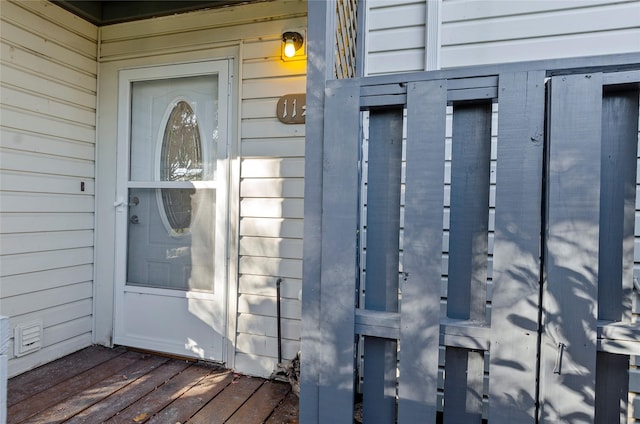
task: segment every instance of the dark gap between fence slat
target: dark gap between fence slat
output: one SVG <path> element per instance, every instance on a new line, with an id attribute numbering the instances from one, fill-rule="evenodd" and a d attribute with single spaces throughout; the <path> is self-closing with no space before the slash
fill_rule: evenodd
<path id="1" fill-rule="evenodd" d="M 632 90 L 605 92 L 603 96 L 602 111 L 600 218 L 598 293 L 598 320 L 631 321 L 633 283 L 635 218 L 639 96 L 637 88 Z M 629 375 L 629 356 L 598 352 L 596 356 L 595 423 L 626 422 L 628 407 Z"/>
<path id="2" fill-rule="evenodd" d="M 447 316 L 451 318 L 485 321 L 487 266 L 490 171 L 491 129 L 491 103 L 474 104 L 454 105 L 452 140 L 450 225 Z"/>
<path id="3" fill-rule="evenodd" d="M 392 312 L 398 312 L 399 249 L 402 143 L 403 112 L 400 108 L 387 111 L 371 111 L 369 119 L 368 172 L 367 191 L 366 280 L 365 309 Z"/>
<path id="4" fill-rule="evenodd" d="M 400 107 L 386 110 L 371 110 L 369 117 L 369 132 L 368 155 L 366 257 L 365 309 L 379 311 L 398 312 L 399 253 L 400 211 L 402 156 L 403 111 Z M 363 410 L 364 422 L 371 422 L 376 419 L 391 422 L 395 421 L 395 396 L 396 392 L 397 342 L 373 337 L 364 337 Z"/>
<path id="5" fill-rule="evenodd" d="M 486 291 L 488 250 L 491 130 L 491 118 L 492 110 L 490 102 L 454 105 L 453 112 L 451 174 L 451 185 L 447 314 L 449 318 L 484 321 L 486 316 Z M 444 423 L 480 422 L 482 415 L 482 381 L 484 369 L 484 361 L 482 353 L 447 347 L 445 359 Z M 479 394 L 479 402 L 475 401 Z"/>
<path id="6" fill-rule="evenodd" d="M 631 293 L 633 286 L 634 240 L 637 155 L 638 133 L 638 89 L 629 91 L 614 92 L 603 95 L 602 115 L 600 222 L 598 292 L 598 319 L 617 321 L 622 320 L 631 321 Z"/>
<path id="7" fill-rule="evenodd" d="M 443 416 L 444 424 L 475 423 L 482 423 L 484 361 L 482 352 L 457 348 L 447 347 L 445 357 L 445 372 L 444 391 L 445 395 Z"/>
<path id="8" fill-rule="evenodd" d="M 628 374 L 629 364 L 629 355 L 624 355 L 612 354 L 604 352 L 597 352 L 596 368 L 595 418 L 594 422 L 603 424 L 614 423 L 627 423 L 629 388 L 629 378 Z"/>

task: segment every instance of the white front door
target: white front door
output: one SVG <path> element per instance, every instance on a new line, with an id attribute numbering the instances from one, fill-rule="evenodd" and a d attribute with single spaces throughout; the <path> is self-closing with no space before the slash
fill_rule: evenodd
<path id="1" fill-rule="evenodd" d="M 224 361 L 226 329 L 227 171 L 227 125 L 229 61 L 215 61 L 125 70 L 119 75 L 118 163 L 116 285 L 115 344 L 216 361 Z"/>

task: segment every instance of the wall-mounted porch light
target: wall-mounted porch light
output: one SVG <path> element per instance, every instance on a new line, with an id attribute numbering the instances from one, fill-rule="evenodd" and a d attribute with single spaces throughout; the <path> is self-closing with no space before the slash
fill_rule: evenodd
<path id="1" fill-rule="evenodd" d="M 286 61 L 287 60 L 292 60 L 296 56 L 296 52 L 303 46 L 304 40 L 303 36 L 298 32 L 289 31 L 282 34 L 282 59 Z"/>

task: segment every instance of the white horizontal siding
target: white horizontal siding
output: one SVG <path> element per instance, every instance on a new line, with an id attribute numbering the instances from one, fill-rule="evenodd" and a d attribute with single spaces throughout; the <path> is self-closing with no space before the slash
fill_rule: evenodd
<path id="1" fill-rule="evenodd" d="M 68 285 L 76 284 L 92 280 L 93 268 L 91 264 L 83 264 L 85 265 L 72 266 L 45 270 L 7 276 L 2 278 L 2 285 L 3 297 L 9 298 L 15 296 L 24 295 L 30 293 L 36 293 Z"/>
<path id="2" fill-rule="evenodd" d="M 448 67 L 520 61 L 598 55 L 640 51 L 640 1 L 619 2 L 599 1 L 544 2 L 534 1 L 505 2 L 491 1 L 459 0 L 443 2 L 442 43 L 441 62 L 443 67 Z"/>
<path id="3" fill-rule="evenodd" d="M 94 195 L 94 189 L 93 179 L 84 179 L 79 182 L 77 176 L 68 176 L 35 174 L 28 172 L 22 172 L 6 171 L 0 181 L 0 190 L 7 191 L 17 191 L 37 193 L 67 194 L 74 195 L 82 188 L 82 183 L 84 183 L 84 195 Z"/>
<path id="4" fill-rule="evenodd" d="M 638 27 L 638 5 L 634 3 L 622 3 L 561 10 L 550 10 L 531 13 L 504 16 L 484 17 L 473 20 L 466 20 L 450 22 L 445 21 L 446 26 L 442 36 L 442 42 L 443 46 L 484 43 L 499 40 L 513 40 L 567 35 L 568 34 L 583 34 L 604 31 L 630 29 Z"/>
<path id="5" fill-rule="evenodd" d="M 424 70 L 425 64 L 425 45 L 426 1 L 402 0 L 400 1 L 379 1 L 366 3 L 366 36 L 365 44 L 366 48 L 365 71 L 366 75 L 372 75 L 399 72 L 418 71 Z"/>
<path id="6" fill-rule="evenodd" d="M 46 251 L 30 253 L 7 255 L 3 256 L 3 265 L 0 271 L 0 276 L 4 277 L 19 274 L 69 267 L 74 267 L 79 265 L 90 264 L 93 262 L 93 251 L 92 247 L 84 247 L 82 248 Z"/>
<path id="7" fill-rule="evenodd" d="M 534 0 L 511 1 L 495 0 L 443 0 L 441 5 L 440 52 L 440 68 L 463 66 L 636 52 L 640 50 L 640 0 L 609 1 L 603 0 L 538 1 Z M 366 10 L 365 71 L 367 75 L 425 70 L 425 62 L 427 1 L 399 0 L 368 2 Z"/>
<path id="8" fill-rule="evenodd" d="M 241 178 L 281 178 L 304 177 L 304 158 L 246 158 L 242 160 L 241 173 Z"/>
<path id="9" fill-rule="evenodd" d="M 15 154 L 18 151 L 32 155 L 41 154 L 45 158 L 57 157 L 78 159 L 86 161 L 86 168 L 91 171 L 95 153 L 95 145 L 91 142 L 80 142 L 72 140 L 56 138 L 49 135 L 37 134 L 31 133 L 27 131 L 18 131 L 3 127 L 2 147 Z M 3 165 L 12 165 L 12 161 L 4 161 Z"/>
<path id="10" fill-rule="evenodd" d="M 271 296 L 271 298 L 276 291 L 276 281 L 272 278 L 263 276 L 246 274 L 240 277 L 239 282 L 239 291 L 248 295 Z M 296 299 L 300 298 L 301 280 L 297 279 L 287 279 L 281 281 L 281 295 L 283 298 Z"/>
<path id="11" fill-rule="evenodd" d="M 276 281 L 282 278 L 282 350 L 285 359 L 293 357 L 299 349 L 300 325 L 300 304 L 298 297 L 302 272 L 302 232 L 304 181 L 304 125 L 285 125 L 277 120 L 275 111 L 279 96 L 305 92 L 306 61 L 282 62 L 280 33 L 243 43 L 241 125 L 241 149 L 240 212 L 238 325 L 236 367 L 263 376 L 269 375 L 276 367 L 278 349 L 276 327 Z"/>
<path id="12" fill-rule="evenodd" d="M 247 354 L 269 357 L 277 357 L 277 320 L 275 316 L 276 306 L 276 297 L 272 296 L 253 295 L 245 294 L 240 299 L 238 307 L 238 350 Z M 283 356 L 287 358 L 293 357 L 299 349 L 299 343 L 301 323 L 299 319 L 300 313 L 300 302 L 296 299 L 283 298 L 281 302 L 281 311 L 282 315 L 281 326 L 283 345 Z"/>
<path id="13" fill-rule="evenodd" d="M 304 212 L 302 199 L 296 199 L 284 198 L 280 199 L 268 198 L 247 198 L 241 200 L 242 217 L 287 218 L 297 218 L 302 219 Z"/>
<path id="14" fill-rule="evenodd" d="M 268 258 L 273 258 L 302 259 L 302 240 L 298 239 L 286 238 L 278 239 L 274 238 L 256 237 L 242 237 L 242 241 L 240 247 L 240 254 L 244 256 L 260 256 Z"/>
<path id="15" fill-rule="evenodd" d="M 295 75 L 290 77 L 270 80 L 268 84 L 265 84 L 265 81 L 257 80 L 251 80 L 243 81 L 243 92 L 251 93 L 251 98 L 245 98 L 244 101 L 259 99 L 267 99 L 271 98 L 271 100 L 279 98 L 284 93 L 304 93 L 306 89 L 306 77 L 303 75 Z"/>
<path id="16" fill-rule="evenodd" d="M 11 335 L 16 325 L 37 320 L 43 321 L 43 345 L 41 350 L 18 358 L 13 357 L 12 340 L 9 355 L 9 375 L 12 376 L 91 344 L 92 333 L 94 173 L 97 67 L 97 28 L 47 1 L 14 2 L 3 1 L 0 27 L 1 38 L 0 125 L 0 253 L 2 284 L 0 295 L 0 311 L 10 317 Z"/>
<path id="17" fill-rule="evenodd" d="M 53 214 L 33 213 L 0 213 L 0 233 L 4 234 L 37 232 L 60 231 L 71 231 L 85 229 L 93 229 L 94 221 L 92 213 L 57 213 Z"/>
<path id="18" fill-rule="evenodd" d="M 304 180 L 301 178 L 290 178 L 286 179 L 282 178 L 265 178 L 263 179 L 258 179 L 246 180 L 241 189 L 241 196 L 246 198 L 251 197 L 287 197 L 302 198 L 304 193 Z"/>
<path id="19" fill-rule="evenodd" d="M 3 237 L 4 242 L 0 247 L 0 253 L 3 255 L 9 255 L 26 254 L 36 252 L 45 252 L 53 250 L 61 250 L 90 247 L 93 247 L 93 232 L 89 230 L 83 231 L 67 231 L 53 232 L 31 233 L 8 234 Z"/>
<path id="20" fill-rule="evenodd" d="M 273 258 L 258 256 L 241 256 L 239 264 L 239 269 L 241 274 L 269 276 L 288 278 L 300 278 L 302 270 L 302 261 L 293 259 Z"/>
<path id="21" fill-rule="evenodd" d="M 283 237 L 302 238 L 303 232 L 303 219 L 295 219 L 270 218 L 242 218 L 240 224 L 240 236 L 247 236 L 274 237 L 278 238 Z"/>

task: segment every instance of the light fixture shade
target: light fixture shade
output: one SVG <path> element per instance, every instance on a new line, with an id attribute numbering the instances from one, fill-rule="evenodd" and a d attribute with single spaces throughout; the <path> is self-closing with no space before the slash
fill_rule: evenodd
<path id="1" fill-rule="evenodd" d="M 283 51 L 282 53 L 283 59 L 288 59 L 292 58 L 296 55 L 296 51 L 302 47 L 304 40 L 302 35 L 297 32 L 289 31 L 282 34 L 283 47 Z"/>

